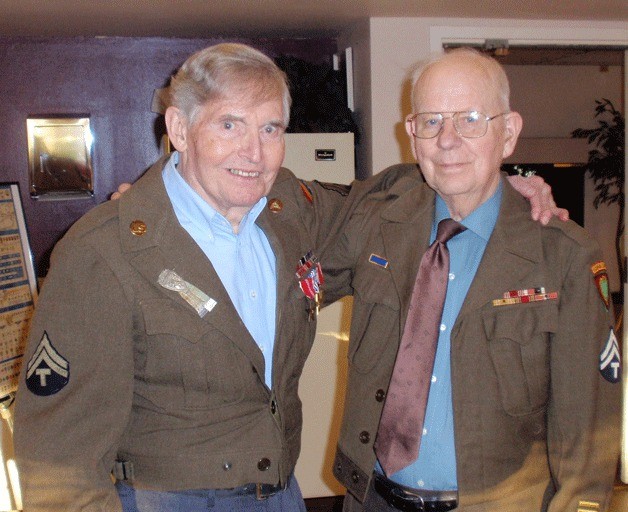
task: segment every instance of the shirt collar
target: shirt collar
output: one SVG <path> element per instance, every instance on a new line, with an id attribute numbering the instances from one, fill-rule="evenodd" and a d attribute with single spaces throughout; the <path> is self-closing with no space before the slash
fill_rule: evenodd
<path id="1" fill-rule="evenodd" d="M 205 231 L 209 228 L 209 236 L 213 238 L 214 234 L 212 230 L 233 231 L 226 218 L 205 201 L 182 177 L 177 169 L 179 161 L 179 154 L 176 150 L 165 164 L 162 174 L 165 187 L 180 222 L 190 224 L 201 231 Z M 262 197 L 243 218 L 240 225 L 239 234 L 241 234 L 253 224 L 261 213 L 267 202 L 267 197 Z"/>
<path id="2" fill-rule="evenodd" d="M 501 203 L 503 187 L 501 177 L 495 193 L 466 217 L 461 220 L 461 224 L 465 226 L 467 230 L 472 232 L 479 236 L 487 242 L 491 235 L 497 220 Z M 437 226 L 440 221 L 450 217 L 449 211 L 443 199 L 437 193 L 435 207 L 435 220 L 433 228 L 433 236 L 435 236 Z"/>

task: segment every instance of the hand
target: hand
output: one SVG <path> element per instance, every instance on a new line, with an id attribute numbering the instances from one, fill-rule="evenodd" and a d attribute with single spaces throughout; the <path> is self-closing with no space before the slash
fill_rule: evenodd
<path id="1" fill-rule="evenodd" d="M 131 188 L 131 184 L 129 183 L 123 183 L 118 187 L 117 191 L 112 194 L 110 198 L 111 200 L 115 200 L 119 199 L 122 195 L 124 193 Z"/>
<path id="2" fill-rule="evenodd" d="M 541 177 L 537 176 L 523 177 L 518 175 L 508 176 L 510 184 L 530 202 L 532 219 L 541 222 L 541 224 L 546 225 L 552 217 L 556 217 L 563 221 L 569 220 L 569 213 L 566 209 L 557 207 L 553 197 L 551 188 Z"/>

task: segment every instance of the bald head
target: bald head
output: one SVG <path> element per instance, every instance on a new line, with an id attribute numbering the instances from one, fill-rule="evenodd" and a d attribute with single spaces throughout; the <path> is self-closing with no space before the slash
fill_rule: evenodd
<path id="1" fill-rule="evenodd" d="M 505 111 L 510 110 L 510 88 L 507 76 L 502 66 L 494 59 L 470 48 L 458 48 L 423 62 L 416 67 L 412 74 L 412 104 L 415 112 L 419 112 L 415 101 L 417 92 L 420 92 L 422 79 L 434 68 L 446 64 L 451 64 L 452 67 L 471 68 L 477 75 L 489 88 L 485 93 L 491 95 L 500 110 Z"/>

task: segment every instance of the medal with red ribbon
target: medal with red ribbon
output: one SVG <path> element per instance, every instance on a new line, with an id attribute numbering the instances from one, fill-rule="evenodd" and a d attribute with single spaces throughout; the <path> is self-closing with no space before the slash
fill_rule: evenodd
<path id="1" fill-rule="evenodd" d="M 305 296 L 314 302 L 314 306 L 310 310 L 310 320 L 319 312 L 322 295 L 321 286 L 324 282 L 323 274 L 321 265 L 316 256 L 310 250 L 308 253 L 299 260 L 296 272 L 296 276 L 299 281 L 299 285 Z"/>

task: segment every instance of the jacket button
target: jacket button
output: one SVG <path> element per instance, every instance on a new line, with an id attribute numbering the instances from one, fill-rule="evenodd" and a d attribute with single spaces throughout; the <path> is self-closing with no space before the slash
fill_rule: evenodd
<path id="1" fill-rule="evenodd" d="M 136 220 L 132 221 L 129 227 L 132 234 L 136 236 L 143 236 L 147 231 L 147 227 L 144 221 L 140 220 Z"/>
<path id="2" fill-rule="evenodd" d="M 257 466 L 260 471 L 266 471 L 270 468 L 271 464 L 271 461 L 267 458 L 263 458 L 258 461 Z"/>
<path id="3" fill-rule="evenodd" d="M 277 409 L 275 400 L 272 400 L 271 403 L 271 413 L 274 415 L 276 413 L 276 409 Z"/>
<path id="4" fill-rule="evenodd" d="M 224 462 L 222 467 L 224 471 L 229 471 L 231 469 L 232 465 L 230 462 Z"/>
<path id="5" fill-rule="evenodd" d="M 365 431 L 362 431 L 359 435 L 359 439 L 361 443 L 366 444 L 370 441 L 370 436 L 369 432 Z"/>
<path id="6" fill-rule="evenodd" d="M 385 391 L 382 389 L 378 389 L 375 395 L 376 401 L 381 402 L 383 401 L 386 395 Z"/>
<path id="7" fill-rule="evenodd" d="M 359 474 L 356 472 L 358 471 L 353 471 L 351 475 L 351 478 L 352 482 L 357 484 L 360 479 Z"/>

